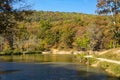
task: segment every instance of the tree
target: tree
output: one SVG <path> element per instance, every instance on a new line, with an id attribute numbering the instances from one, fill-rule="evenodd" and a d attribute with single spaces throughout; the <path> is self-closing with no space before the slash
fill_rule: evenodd
<path id="1" fill-rule="evenodd" d="M 60 31 L 61 37 L 60 35 L 59 44 L 59 48 L 62 49 L 68 49 L 73 48 L 73 44 L 72 46 L 74 36 L 76 31 L 74 26 L 69 24 L 64 24 L 66 25 L 63 25 Z"/>
<path id="2" fill-rule="evenodd" d="M 85 50 L 83 49 L 87 50 L 89 48 L 90 40 L 86 35 L 83 35 L 83 36 L 79 38 L 78 37 L 76 41 L 78 46 L 81 50 Z"/>
<path id="3" fill-rule="evenodd" d="M 53 35 L 51 30 L 52 26 L 53 25 L 49 22 L 51 21 L 45 20 L 41 20 L 39 24 L 39 31 L 38 36 L 41 41 L 40 46 L 45 48 L 49 48 L 50 46 L 54 44 L 54 35 Z"/>
<path id="4" fill-rule="evenodd" d="M 104 36 L 103 32 L 100 27 L 101 26 L 97 27 L 98 26 L 94 23 L 91 23 L 91 25 L 87 30 L 87 34 L 89 35 L 90 43 L 90 49 L 94 51 L 94 50 L 98 50 L 103 49 L 103 42 Z"/>
<path id="5" fill-rule="evenodd" d="M 15 17 L 16 9 L 13 7 L 15 3 L 20 1 L 22 0 L 1 0 L 0 3 L 0 32 L 2 33 L 7 31 L 11 29 L 11 26 L 12 28 L 15 24 L 15 20 L 14 20 L 16 16 Z"/>
<path id="6" fill-rule="evenodd" d="M 13 49 L 13 36 L 14 32 L 13 34 L 15 28 L 13 27 L 15 27 L 17 23 L 16 24 L 16 20 L 21 19 L 21 17 L 18 18 L 18 13 L 20 17 L 21 16 L 19 10 L 15 9 L 15 4 L 17 4 L 22 1 L 24 0 L 0 0 L 0 33 L 3 34 L 3 35 L 10 46 L 11 49 Z"/>
<path id="7" fill-rule="evenodd" d="M 112 15 L 113 25 L 114 26 L 112 32 L 114 33 L 113 38 L 115 40 L 113 44 L 114 44 L 114 49 L 118 43 L 119 45 L 120 43 L 120 32 L 119 27 L 117 23 L 117 16 L 119 12 L 120 14 L 120 0 L 98 0 L 97 3 L 97 9 L 98 7 L 97 12 L 99 14 L 107 14 Z"/>

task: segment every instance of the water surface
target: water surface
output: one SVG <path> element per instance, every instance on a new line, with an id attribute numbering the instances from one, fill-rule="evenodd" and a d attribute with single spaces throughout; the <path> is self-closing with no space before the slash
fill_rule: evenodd
<path id="1" fill-rule="evenodd" d="M 0 65 L 0 80 L 120 80 L 114 77 L 108 76 L 103 70 L 95 68 L 91 68 L 91 67 L 74 63 L 73 62 L 74 57 L 70 55 L 52 55 L 47 56 L 43 55 L 42 56 L 38 55 L 37 56 L 33 56 L 29 55 L 31 56 L 13 56 L 9 56 L 5 59 L 4 57 L 0 57 L 1 60 Z M 3 61 L 2 60 L 2 59 L 6 61 L 5 62 Z"/>

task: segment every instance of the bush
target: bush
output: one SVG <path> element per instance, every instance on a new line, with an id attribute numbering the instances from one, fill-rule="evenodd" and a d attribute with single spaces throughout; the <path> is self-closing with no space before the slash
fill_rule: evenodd
<path id="1" fill-rule="evenodd" d="M 76 55 L 76 59 L 77 63 L 78 61 L 82 63 L 86 63 L 87 62 L 87 58 L 83 57 L 87 54 L 84 53 L 83 53 Z"/>
<path id="2" fill-rule="evenodd" d="M 94 58 L 88 58 L 89 63 L 90 65 L 94 64 L 97 60 Z"/>
<path id="3" fill-rule="evenodd" d="M 13 54 L 16 55 L 22 55 L 23 53 L 19 51 L 14 51 Z"/>
<path id="4" fill-rule="evenodd" d="M 11 50 L 7 50 L 9 51 L 4 51 L 5 54 L 3 55 L 12 55 L 13 53 L 13 51 Z"/>

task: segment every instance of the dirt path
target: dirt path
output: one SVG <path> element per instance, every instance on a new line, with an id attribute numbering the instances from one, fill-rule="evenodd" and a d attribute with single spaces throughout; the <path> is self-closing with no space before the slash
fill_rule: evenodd
<path id="1" fill-rule="evenodd" d="M 102 58 L 96 58 L 96 59 L 100 61 L 112 63 L 119 64 L 120 66 L 120 61 L 113 60 Z M 94 58 L 92 55 L 87 55 L 89 56 L 84 56 L 87 58 Z"/>
<path id="2" fill-rule="evenodd" d="M 97 60 L 102 61 L 108 62 L 111 63 L 119 64 L 120 66 L 120 61 L 113 60 L 102 58 L 96 58 Z"/>

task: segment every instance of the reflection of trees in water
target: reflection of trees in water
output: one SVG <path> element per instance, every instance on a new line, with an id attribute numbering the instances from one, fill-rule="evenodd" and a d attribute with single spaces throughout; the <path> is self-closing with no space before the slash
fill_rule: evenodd
<path id="1" fill-rule="evenodd" d="M 20 71 L 22 70 L 3 70 L 5 71 L 0 71 L 0 74 L 4 74 L 15 73 Z"/>
<path id="2" fill-rule="evenodd" d="M 20 71 L 22 70 L 3 70 L 5 71 L 0 71 L 0 75 L 7 74 L 15 73 Z M 3 76 L 0 76 L 0 80 L 3 80 Z"/>

